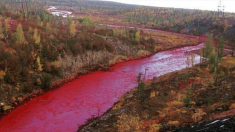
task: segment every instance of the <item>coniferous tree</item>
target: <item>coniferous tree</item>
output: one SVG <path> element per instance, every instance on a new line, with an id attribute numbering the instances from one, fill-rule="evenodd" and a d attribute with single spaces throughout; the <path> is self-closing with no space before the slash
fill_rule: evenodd
<path id="1" fill-rule="evenodd" d="M 38 34 L 38 30 L 36 29 L 34 29 L 34 33 L 33 38 L 34 39 L 36 44 L 39 44 L 40 42 L 40 35 Z"/>
<path id="2" fill-rule="evenodd" d="M 38 71 L 42 71 L 43 70 L 42 66 L 44 65 L 41 64 L 40 57 L 38 56 L 36 61 L 37 63 L 37 67 L 38 65 L 37 70 Z"/>
<path id="3" fill-rule="evenodd" d="M 218 50 L 217 48 L 218 52 L 218 58 L 221 59 L 222 59 L 223 55 L 224 47 L 224 42 L 223 38 L 220 38 L 218 44 Z"/>
<path id="4" fill-rule="evenodd" d="M 52 29 L 51 28 L 49 21 L 46 25 L 46 29 L 45 27 L 46 31 L 47 32 L 48 32 Z"/>
<path id="5" fill-rule="evenodd" d="M 9 21 L 10 21 L 8 17 L 7 19 L 5 19 L 4 32 L 6 34 L 8 34 L 10 28 Z"/>
<path id="6" fill-rule="evenodd" d="M 69 26 L 69 34 L 72 36 L 74 36 L 76 32 L 76 25 L 74 21 L 73 20 Z"/>
<path id="7" fill-rule="evenodd" d="M 205 51 L 205 57 L 208 58 L 210 57 L 210 55 L 214 48 L 213 45 L 213 36 L 211 35 L 209 35 L 206 40 L 204 49 Z"/>
<path id="8" fill-rule="evenodd" d="M 17 43 L 21 43 L 25 42 L 25 39 L 23 29 L 21 24 L 20 23 L 17 27 L 15 35 L 15 38 Z"/>

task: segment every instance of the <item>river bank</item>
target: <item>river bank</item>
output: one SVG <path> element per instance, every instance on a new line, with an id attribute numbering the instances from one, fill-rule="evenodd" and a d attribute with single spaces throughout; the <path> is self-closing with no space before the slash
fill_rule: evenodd
<path id="1" fill-rule="evenodd" d="M 95 71 L 99 71 L 99 70 L 103 71 L 107 71 L 111 70 L 109 68 L 119 63 L 128 61 L 141 59 L 152 56 L 153 55 L 157 53 L 162 51 L 171 50 L 184 47 L 187 46 L 194 46 L 198 44 L 196 43 L 193 44 L 173 45 L 169 47 L 170 46 L 163 48 L 159 48 L 153 52 L 148 51 L 140 50 L 141 52 L 132 57 L 128 56 L 120 55 L 118 55 L 113 58 L 115 60 L 110 62 L 112 63 L 108 63 L 104 65 L 99 65 L 87 67 L 82 69 L 82 70 L 72 74 L 64 77 L 61 79 L 56 80 L 51 83 L 50 89 L 44 91 L 40 89 L 38 90 L 33 91 L 32 93 L 20 98 L 20 101 L 14 102 L 12 102 L 12 106 L 6 106 L 10 109 L 7 109 L 4 113 L 0 113 L 0 119 L 5 115 L 17 107 L 24 104 L 25 103 L 35 97 L 45 94 L 45 93 L 53 90 L 60 87 L 60 86 L 74 80 L 79 77 L 83 75 L 89 74 Z"/>
<path id="2" fill-rule="evenodd" d="M 235 75 L 233 70 L 228 74 L 225 70 L 221 70 L 217 82 L 213 81 L 214 76 L 209 71 L 207 63 L 204 63 L 193 67 L 170 73 L 153 79 L 146 82 L 146 86 L 144 90 L 139 90 L 135 88 L 128 92 L 123 96 L 108 110 L 102 116 L 88 120 L 87 123 L 79 128 L 78 132 L 89 131 L 124 131 L 170 131 L 179 130 L 185 127 L 194 125 L 205 121 L 209 121 L 233 115 L 235 99 L 234 91 L 235 85 L 234 83 Z M 235 67 L 234 58 L 229 57 L 225 57 L 225 60 L 220 63 L 220 67 L 229 68 L 228 65 Z M 213 131 L 213 128 L 209 129 Z"/>
<path id="3" fill-rule="evenodd" d="M 110 68 L 114 71 L 97 71 L 90 74 L 80 76 L 80 77 L 62 86 L 58 89 L 53 90 L 46 93 L 41 96 L 36 97 L 23 105 L 18 107 L 9 114 L 0 120 L 0 126 L 1 130 L 10 131 L 32 131 L 38 128 L 42 129 L 44 131 L 52 131 L 56 130 L 61 131 L 75 131 L 78 125 L 85 123 L 86 120 L 91 117 L 100 115 L 113 105 L 119 97 L 131 89 L 136 85 L 136 76 L 139 72 L 143 72 L 148 67 L 148 74 L 146 75 L 146 79 L 150 79 L 155 76 L 165 74 L 169 72 L 181 69 L 186 67 L 185 64 L 186 57 L 185 52 L 202 48 L 203 44 L 198 46 L 186 47 L 174 50 L 160 52 L 150 57 L 138 60 L 134 60 L 116 64 Z M 199 63 L 199 56 L 195 55 L 195 63 Z M 115 82 L 111 81 L 115 78 Z M 13 126 L 11 122 L 15 122 Z M 41 127 L 45 125 L 48 127 Z"/>
<path id="4" fill-rule="evenodd" d="M 16 107 L 24 103 L 34 97 L 41 95 L 46 92 L 54 89 L 66 83 L 75 79 L 79 76 L 98 70 L 108 70 L 110 66 L 118 63 L 124 61 L 132 60 L 150 56 L 158 52 L 173 49 L 180 48 L 186 46 L 191 46 L 196 45 L 204 41 L 205 41 L 205 37 L 201 37 L 195 36 L 184 34 L 175 33 L 171 33 L 167 31 L 157 30 L 151 30 L 153 38 L 156 43 L 152 44 L 153 45 L 152 49 L 148 47 L 150 44 L 146 42 L 145 46 L 138 44 L 139 42 L 134 45 L 130 43 L 132 42 L 119 40 L 117 38 L 109 37 L 102 37 L 107 43 L 111 44 L 114 48 L 114 54 L 106 51 L 98 52 L 88 52 L 83 55 L 79 55 L 75 57 L 70 56 L 66 56 L 66 57 L 62 59 L 61 58 L 53 64 L 62 67 L 63 71 L 63 76 L 54 78 L 49 89 L 45 89 L 43 90 L 39 88 L 32 91 L 32 92 L 25 94 L 21 94 L 19 95 L 16 91 L 16 95 L 13 94 L 6 97 L 2 103 L 4 103 L 4 111 L 7 113 Z M 18 89 L 11 86 L 5 86 L 5 89 Z M 140 29 L 143 31 L 149 31 L 149 29 Z M 146 33 L 142 35 L 145 35 L 150 36 Z M 133 27 L 126 27 L 131 29 Z M 98 34 L 94 36 L 99 36 Z M 111 26 L 114 27 L 114 25 Z M 2 113 L 0 117 L 1 118 Z"/>

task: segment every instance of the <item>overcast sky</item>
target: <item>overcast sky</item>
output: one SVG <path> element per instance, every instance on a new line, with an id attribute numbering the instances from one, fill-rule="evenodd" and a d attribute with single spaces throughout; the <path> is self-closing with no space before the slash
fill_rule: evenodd
<path id="1" fill-rule="evenodd" d="M 220 0 L 103 0 L 106 1 L 113 1 L 118 2 L 131 4 L 144 5 L 150 6 L 165 7 L 183 8 L 190 9 L 195 9 L 210 10 L 217 11 L 217 10 L 219 3 Z M 225 6 L 225 11 L 228 12 L 235 12 L 235 0 L 222 0 L 222 5 Z"/>

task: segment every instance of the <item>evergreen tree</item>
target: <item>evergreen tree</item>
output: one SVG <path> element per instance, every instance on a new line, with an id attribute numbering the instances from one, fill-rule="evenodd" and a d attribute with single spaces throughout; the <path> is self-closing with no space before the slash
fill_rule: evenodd
<path id="1" fill-rule="evenodd" d="M 49 21 L 46 25 L 46 29 L 45 27 L 47 33 L 48 32 L 51 30 L 51 29 Z"/>
<path id="2" fill-rule="evenodd" d="M 38 30 L 36 29 L 34 29 L 34 33 L 33 38 L 34 39 L 36 44 L 39 44 L 40 42 L 40 35 L 38 34 Z"/>
<path id="3" fill-rule="evenodd" d="M 5 20 L 4 33 L 7 34 L 8 34 L 10 27 L 9 23 L 10 19 L 8 18 L 6 19 Z"/>
<path id="4" fill-rule="evenodd" d="M 216 53 L 214 49 L 213 49 L 211 53 L 210 52 L 209 60 L 211 71 L 211 72 L 215 72 L 214 71 L 217 65 L 216 58 Z"/>
<path id="5" fill-rule="evenodd" d="M 206 40 L 204 49 L 205 53 L 205 57 L 208 58 L 210 57 L 210 55 L 214 48 L 213 43 L 213 36 L 211 35 L 209 35 Z"/>
<path id="6" fill-rule="evenodd" d="M 37 70 L 38 71 L 42 71 L 43 70 L 42 66 L 44 65 L 41 64 L 40 57 L 38 56 L 36 61 L 37 63 L 37 67 L 38 65 Z"/>
<path id="7" fill-rule="evenodd" d="M 23 29 L 21 24 L 20 23 L 17 27 L 15 35 L 15 38 L 17 43 L 21 43 L 25 42 L 25 39 Z"/>
<path id="8" fill-rule="evenodd" d="M 76 32 L 76 25 L 74 21 L 73 20 L 69 26 L 69 34 L 72 36 L 74 36 Z"/>

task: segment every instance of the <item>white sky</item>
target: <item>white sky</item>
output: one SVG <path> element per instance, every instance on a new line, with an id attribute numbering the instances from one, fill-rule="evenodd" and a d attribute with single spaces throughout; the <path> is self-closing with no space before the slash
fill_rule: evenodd
<path id="1" fill-rule="evenodd" d="M 112 1 L 124 3 L 131 4 L 144 5 L 148 6 L 165 7 L 183 8 L 190 9 L 196 9 L 217 11 L 217 10 L 219 3 L 220 0 L 103 0 L 106 1 Z M 225 7 L 225 11 L 228 12 L 235 12 L 235 0 L 222 0 L 222 5 L 226 6 Z"/>

